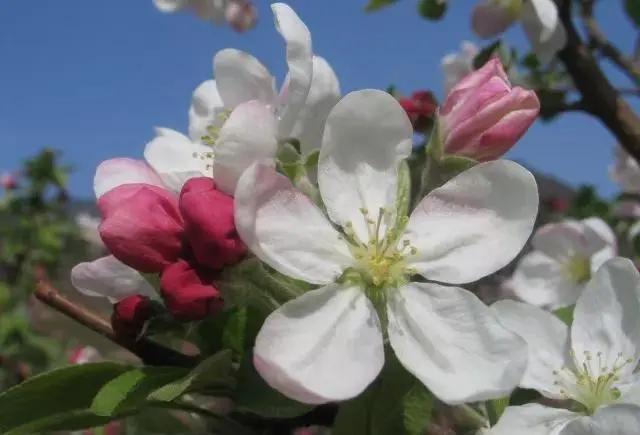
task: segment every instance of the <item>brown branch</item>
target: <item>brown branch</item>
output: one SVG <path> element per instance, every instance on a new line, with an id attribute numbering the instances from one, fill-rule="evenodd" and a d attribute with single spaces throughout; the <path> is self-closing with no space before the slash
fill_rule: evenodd
<path id="1" fill-rule="evenodd" d="M 640 84 L 640 65 L 632 58 L 627 56 L 612 43 L 608 39 L 602 30 L 594 15 L 594 0 L 585 0 L 581 2 L 581 15 L 589 40 L 589 45 L 599 50 L 601 54 L 610 60 L 617 66 L 636 84 Z"/>
<path id="2" fill-rule="evenodd" d="M 637 160 L 640 161 L 640 119 L 633 110 L 607 78 L 589 49 L 583 42 L 572 21 L 572 0 L 556 0 L 559 7 L 561 20 L 567 32 L 567 43 L 564 49 L 559 52 L 559 56 L 566 68 L 589 111 L 602 121 L 611 131 L 625 150 Z"/>
<path id="3" fill-rule="evenodd" d="M 64 296 L 45 279 L 40 279 L 36 287 L 35 295 L 37 299 L 86 327 L 90 329 L 129 351 L 141 359 L 145 364 L 161 366 L 169 366 L 192 367 L 197 363 L 197 358 L 186 355 L 147 339 L 136 339 L 115 334 L 109 322 L 94 312 L 72 301 Z"/>

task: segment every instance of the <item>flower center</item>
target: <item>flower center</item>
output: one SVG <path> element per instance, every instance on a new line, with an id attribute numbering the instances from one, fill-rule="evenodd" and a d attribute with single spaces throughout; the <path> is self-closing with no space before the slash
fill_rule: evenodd
<path id="1" fill-rule="evenodd" d="M 395 219 L 392 211 L 380 207 L 377 216 L 372 216 L 367 209 L 360 209 L 367 226 L 369 240 L 366 244 L 360 240 L 354 231 L 352 222 L 348 222 L 343 229 L 352 254 L 357 261 L 356 267 L 349 272 L 351 278 L 355 277 L 365 288 L 367 294 L 374 303 L 386 301 L 386 292 L 390 289 L 396 288 L 408 282 L 407 277 L 416 272 L 406 266 L 406 256 L 417 254 L 417 249 L 410 244 L 409 240 L 400 240 L 408 218 L 400 218 L 399 225 L 392 226 Z"/>
<path id="2" fill-rule="evenodd" d="M 591 277 L 591 263 L 589 258 L 585 256 L 581 255 L 574 255 L 566 262 L 565 267 L 565 272 L 571 281 L 578 284 L 582 284 L 588 281 Z"/>
<path id="3" fill-rule="evenodd" d="M 632 363 L 632 359 L 623 357 L 622 353 L 618 354 L 616 359 L 611 367 L 606 366 L 601 351 L 594 355 L 588 351 L 584 351 L 584 362 L 580 363 L 573 352 L 571 354 L 574 361 L 574 369 L 564 367 L 553 372 L 557 379 L 554 383 L 560 389 L 560 393 L 565 397 L 581 404 L 589 414 L 593 414 L 598 408 L 615 402 L 620 396 L 620 392 L 616 386 L 619 382 L 622 369 Z"/>
<path id="4" fill-rule="evenodd" d="M 214 147 L 220 135 L 220 132 L 224 124 L 228 119 L 232 111 L 224 109 L 226 110 L 220 110 L 215 116 L 211 124 L 207 125 L 207 133 L 209 133 L 201 138 L 202 143 L 209 146 Z"/>

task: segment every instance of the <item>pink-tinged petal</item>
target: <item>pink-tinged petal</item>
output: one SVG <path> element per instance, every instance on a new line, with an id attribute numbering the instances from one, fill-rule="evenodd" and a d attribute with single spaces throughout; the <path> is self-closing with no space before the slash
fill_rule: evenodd
<path id="1" fill-rule="evenodd" d="M 185 234 L 194 255 L 199 264 L 214 269 L 218 269 L 235 264 L 243 258 L 247 251 L 245 244 L 241 241 L 235 226 L 234 215 L 234 201 L 232 197 L 218 190 L 214 181 L 206 177 L 190 179 L 185 185 L 181 193 L 179 204 L 181 213 L 185 222 Z"/>
<path id="2" fill-rule="evenodd" d="M 94 179 L 94 190 L 95 194 L 98 199 L 107 192 L 112 189 L 121 185 L 142 183 L 156 186 L 163 187 L 163 182 L 155 172 L 145 161 L 128 158 L 115 158 L 103 162 L 97 167 Z"/>
<path id="3" fill-rule="evenodd" d="M 127 297 L 139 294 L 151 297 L 155 294 L 154 289 L 144 277 L 137 271 L 119 261 L 113 256 L 106 256 L 90 262 L 80 263 L 73 268 L 71 272 L 71 284 L 80 292 L 89 296 L 102 297 L 106 297 L 113 303 L 117 302 Z"/>
<path id="4" fill-rule="evenodd" d="M 100 234 L 110 252 L 121 261 L 139 271 L 148 273 L 159 272 L 176 260 L 182 249 L 183 225 L 176 198 L 164 189 L 144 184 L 129 184 L 112 189 L 99 199 L 98 206 L 103 216 L 103 221 L 100 227 Z"/>
<path id="5" fill-rule="evenodd" d="M 513 11 L 497 2 L 489 0 L 485 0 L 475 6 L 472 16 L 472 28 L 477 35 L 482 38 L 490 38 L 502 33 L 517 19 L 517 15 Z"/>
<path id="6" fill-rule="evenodd" d="M 271 387 L 296 400 L 304 403 L 315 404 L 346 400 L 357 396 L 376 378 L 384 363 L 384 348 L 380 323 L 374 307 L 360 288 L 332 284 L 309 292 L 281 306 L 266 319 L 256 339 L 254 351 L 254 364 L 256 369 Z"/>

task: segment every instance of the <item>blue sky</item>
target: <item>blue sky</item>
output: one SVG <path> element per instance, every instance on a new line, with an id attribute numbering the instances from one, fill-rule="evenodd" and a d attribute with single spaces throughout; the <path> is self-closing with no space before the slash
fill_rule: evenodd
<path id="1" fill-rule="evenodd" d="M 285 74 L 284 46 L 272 23 L 268 1 L 258 0 L 260 23 L 254 31 L 240 35 L 225 27 L 215 27 L 188 14 L 163 15 L 154 8 L 151 0 L 66 0 L 31 2 L 20 0 L 3 0 L 0 9 L 0 170 L 11 169 L 45 145 L 63 151 L 65 160 L 75 168 L 71 181 L 72 195 L 91 197 L 93 171 L 100 161 L 117 156 L 141 157 L 144 145 L 153 137 L 153 126 L 165 126 L 186 132 L 188 107 L 193 88 L 212 75 L 211 59 L 216 51 L 230 46 L 255 54 L 280 80 Z M 327 58 L 337 72 L 344 93 L 361 88 L 385 88 L 392 83 L 405 93 L 421 88 L 430 88 L 442 95 L 441 57 L 457 48 L 463 39 L 475 40 L 468 23 L 472 0 L 456 0 L 443 23 L 429 23 L 416 16 L 416 0 L 406 0 L 377 14 L 363 14 L 364 0 L 292 0 L 288 3 L 299 13 L 312 32 L 315 52 Z M 611 195 L 617 190 L 607 175 L 607 165 L 611 162 L 615 140 L 598 122 L 586 116 L 573 114 L 551 124 L 536 124 L 508 155 L 573 184 L 588 183 L 596 185 L 602 194 Z M 629 51 L 636 33 L 620 11 L 619 2 L 611 2 L 608 8 L 597 10 L 612 39 Z M 515 28 L 508 33 L 510 40 L 524 46 L 521 29 Z"/>

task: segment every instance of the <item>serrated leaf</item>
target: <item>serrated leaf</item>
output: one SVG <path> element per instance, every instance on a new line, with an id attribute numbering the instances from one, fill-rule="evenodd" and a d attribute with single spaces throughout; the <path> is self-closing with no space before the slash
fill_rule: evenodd
<path id="1" fill-rule="evenodd" d="M 248 355 L 243 361 L 240 368 L 238 378 L 238 384 L 234 396 L 234 400 L 237 412 L 250 413 L 266 418 L 293 418 L 307 413 L 314 408 L 309 405 L 300 403 L 286 397 L 269 386 L 254 369 L 252 356 Z"/>
<path id="2" fill-rule="evenodd" d="M 112 363 L 94 363 L 63 368 L 36 376 L 15 387 L 8 390 L 0 395 L 0 433 L 4 433 L 35 422 L 69 413 L 87 411 L 96 395 L 103 385 L 132 368 L 128 366 Z"/>
<path id="3" fill-rule="evenodd" d="M 406 395 L 403 400 L 403 411 L 404 427 L 407 435 L 421 435 L 425 433 L 425 430 L 430 421 L 433 408 L 433 396 L 422 384 L 416 383 Z"/>
<path id="4" fill-rule="evenodd" d="M 231 374 L 232 364 L 232 352 L 229 350 L 224 350 L 206 359 L 190 372 L 186 375 L 152 392 L 148 397 L 149 400 L 168 402 L 175 400 L 185 394 L 191 392 L 200 392 L 216 388 L 232 388 L 235 382 Z"/>
<path id="5" fill-rule="evenodd" d="M 91 411 L 100 416 L 113 416 L 128 409 L 134 409 L 146 406 L 147 397 L 150 393 L 156 390 L 161 386 L 165 385 L 185 376 L 188 370 L 181 368 L 159 367 L 143 367 L 145 368 L 134 369 L 120 375 L 103 386 L 94 399 L 91 406 Z"/>
<path id="6" fill-rule="evenodd" d="M 366 12 L 370 12 L 377 11 L 383 8 L 391 5 L 397 2 L 399 0 L 370 0 L 365 9 Z"/>

